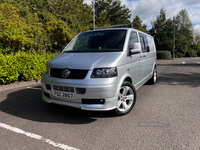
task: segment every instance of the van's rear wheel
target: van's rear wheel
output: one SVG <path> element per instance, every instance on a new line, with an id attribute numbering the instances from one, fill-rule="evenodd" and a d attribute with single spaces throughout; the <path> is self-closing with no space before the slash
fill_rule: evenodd
<path id="1" fill-rule="evenodd" d="M 152 76 L 149 80 L 148 83 L 151 84 L 155 84 L 157 80 L 157 70 L 155 66 L 154 68 L 153 75 Z"/>
<path id="2" fill-rule="evenodd" d="M 134 106 L 136 101 L 136 93 L 135 89 L 131 83 L 126 81 L 124 81 L 118 93 L 118 99 L 116 109 L 114 109 L 114 113 L 118 115 L 124 115 L 130 112 Z"/>

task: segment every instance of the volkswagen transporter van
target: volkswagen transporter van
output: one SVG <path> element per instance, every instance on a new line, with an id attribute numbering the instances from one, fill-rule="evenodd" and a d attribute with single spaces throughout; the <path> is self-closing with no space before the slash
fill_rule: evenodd
<path id="1" fill-rule="evenodd" d="M 157 76 L 156 65 L 156 50 L 153 37 L 145 33 L 132 28 L 108 28 L 104 29 L 101 29 L 84 32 L 79 34 L 66 46 L 62 52 L 47 62 L 47 72 L 42 76 L 41 84 L 43 91 L 43 100 L 49 103 L 59 104 L 82 109 L 84 110 L 103 111 L 113 110 L 118 115 L 123 115 L 129 113 L 135 105 L 136 99 L 136 90 L 148 81 L 153 85 L 156 81 Z"/>

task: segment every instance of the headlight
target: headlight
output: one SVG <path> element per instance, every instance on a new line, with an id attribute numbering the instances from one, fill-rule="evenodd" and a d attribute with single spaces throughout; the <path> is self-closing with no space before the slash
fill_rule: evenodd
<path id="1" fill-rule="evenodd" d="M 91 77 L 92 78 L 108 78 L 117 76 L 117 68 L 115 67 L 111 68 L 97 68 L 93 69 L 93 71 Z"/>

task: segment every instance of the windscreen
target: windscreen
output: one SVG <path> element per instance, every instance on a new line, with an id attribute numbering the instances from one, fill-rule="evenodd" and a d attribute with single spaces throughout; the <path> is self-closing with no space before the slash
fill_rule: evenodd
<path id="1" fill-rule="evenodd" d="M 65 48 L 63 52 L 117 52 L 115 51 L 119 52 L 123 50 L 123 47 L 125 39 L 126 34 L 126 30 L 102 30 L 100 31 L 95 31 L 82 33 L 75 37 L 71 43 Z"/>

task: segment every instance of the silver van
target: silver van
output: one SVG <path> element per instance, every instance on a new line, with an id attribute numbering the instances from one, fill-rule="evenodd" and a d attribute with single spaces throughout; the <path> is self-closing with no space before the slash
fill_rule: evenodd
<path id="1" fill-rule="evenodd" d="M 118 115 L 123 115 L 129 113 L 135 105 L 136 99 L 136 90 L 148 81 L 149 83 L 154 84 L 156 81 L 157 76 L 156 65 L 156 50 L 153 37 L 145 33 L 132 28 L 108 28 L 106 29 L 101 29 L 84 32 L 79 34 L 66 46 L 62 52 L 50 60 L 47 64 L 47 72 L 42 76 L 41 84 L 43 91 L 43 100 L 49 103 L 59 104 L 82 109 L 84 110 L 103 111 L 113 110 Z"/>

